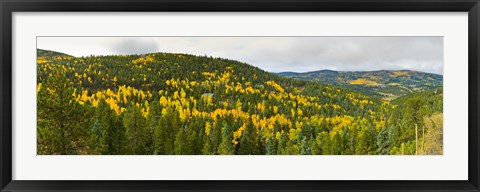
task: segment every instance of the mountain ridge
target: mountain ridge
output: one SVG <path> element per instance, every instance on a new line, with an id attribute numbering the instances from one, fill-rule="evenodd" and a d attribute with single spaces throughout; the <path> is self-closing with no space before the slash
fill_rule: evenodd
<path id="1" fill-rule="evenodd" d="M 328 69 L 324 69 L 322 70 L 304 72 L 294 72 L 290 71 L 271 73 L 280 76 L 301 80 L 306 80 L 324 83 L 357 91 L 374 96 L 379 96 L 389 100 L 418 91 L 421 91 L 436 88 L 443 86 L 443 75 L 432 73 L 413 70 L 384 70 L 362 71 L 339 71 Z M 39 58 L 44 57 L 69 57 L 74 58 L 74 56 L 61 52 L 49 50 L 37 49 L 37 55 Z M 155 54 L 169 54 L 167 53 L 157 52 L 159 53 L 137 54 L 133 54 L 141 57 L 146 55 Z M 239 61 L 237 62 L 249 65 L 265 72 L 270 73 L 253 65 Z M 180 55 L 186 55 L 202 57 L 197 55 L 174 53 Z M 114 57 L 117 55 L 104 55 L 108 57 Z M 226 58 L 220 58 L 225 60 L 234 61 Z"/>
<path id="2" fill-rule="evenodd" d="M 398 70 L 389 70 L 385 69 L 375 70 L 350 70 L 352 71 L 346 70 L 347 71 L 337 70 L 326 69 L 323 69 L 319 70 L 302 72 L 287 71 L 277 72 L 273 72 L 271 73 L 278 74 L 304 74 L 315 73 L 334 72 L 338 73 L 347 72 L 345 73 L 351 72 L 355 73 L 356 72 L 392 72 L 399 71 L 414 72 L 430 74 L 444 76 L 441 74 L 421 71 L 415 70 L 402 69 Z"/>
<path id="3" fill-rule="evenodd" d="M 329 84 L 348 87 L 359 91 L 381 95 L 387 99 L 392 99 L 411 93 L 436 88 L 443 86 L 443 75 L 412 70 L 386 70 L 364 71 L 345 71 L 323 70 L 313 71 L 300 73 L 294 72 L 285 72 L 275 73 L 275 74 L 296 79 L 316 81 L 317 82 L 323 82 Z"/>

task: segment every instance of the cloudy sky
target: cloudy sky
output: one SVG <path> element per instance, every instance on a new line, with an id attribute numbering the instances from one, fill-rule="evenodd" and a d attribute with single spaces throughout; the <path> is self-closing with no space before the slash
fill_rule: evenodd
<path id="1" fill-rule="evenodd" d="M 197 55 L 204 55 L 227 58 L 245 62 L 270 72 L 283 72 L 287 71 L 300 72 L 312 71 L 325 69 L 346 71 L 399 70 L 414 70 L 439 74 L 443 74 L 443 37 L 37 37 L 37 48 L 61 52 L 76 56 L 126 54 L 139 54 L 155 52 L 185 53 Z"/>

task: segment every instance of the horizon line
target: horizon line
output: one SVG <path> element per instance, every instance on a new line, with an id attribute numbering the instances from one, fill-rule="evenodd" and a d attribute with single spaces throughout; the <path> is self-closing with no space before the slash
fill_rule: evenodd
<path id="1" fill-rule="evenodd" d="M 411 71 L 425 73 L 430 74 L 434 74 L 443 76 L 443 74 L 441 74 L 416 70 L 406 69 L 397 69 L 399 70 L 392 69 L 388 69 L 366 70 L 345 70 L 325 69 L 321 69 L 310 71 L 298 72 L 292 71 L 288 71 L 274 72 L 266 70 L 254 65 L 241 61 L 228 58 L 210 56 L 205 54 L 206 55 L 200 55 L 188 53 L 172 52 L 160 52 L 162 51 L 143 53 L 121 54 L 98 55 L 93 54 L 80 56 L 74 56 L 70 54 L 66 53 L 62 51 L 51 50 L 39 48 L 38 47 L 35 49 L 40 50 L 56 52 L 74 57 L 79 57 L 100 56 L 115 56 L 136 55 L 143 55 L 159 53 L 180 54 L 191 55 L 193 56 L 208 57 L 226 59 L 243 63 L 256 67 L 269 73 L 275 73 L 273 74 L 284 73 L 299 73 L 297 74 L 316 72 L 325 71 L 346 72 L 366 72 L 387 71 Z"/>

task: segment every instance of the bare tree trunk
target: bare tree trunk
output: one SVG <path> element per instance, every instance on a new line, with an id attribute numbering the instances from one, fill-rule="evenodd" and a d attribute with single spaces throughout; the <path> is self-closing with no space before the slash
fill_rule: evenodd
<path id="1" fill-rule="evenodd" d="M 426 154 L 424 149 L 425 137 L 425 125 L 422 130 L 422 154 L 425 155 Z"/>
<path id="2" fill-rule="evenodd" d="M 415 139 L 416 143 L 415 141 L 416 149 L 415 154 L 418 155 L 418 127 L 416 123 L 415 126 L 415 133 L 416 141 Z"/>

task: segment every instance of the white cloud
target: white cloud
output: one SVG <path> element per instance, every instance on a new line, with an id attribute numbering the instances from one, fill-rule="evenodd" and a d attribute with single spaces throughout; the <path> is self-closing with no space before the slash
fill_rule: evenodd
<path id="1" fill-rule="evenodd" d="M 76 56 L 123 54 L 137 54 L 155 52 L 166 52 L 185 53 L 197 55 L 205 55 L 233 59 L 245 62 L 271 72 L 278 72 L 289 71 L 302 72 L 326 69 L 349 71 L 394 70 L 405 69 L 443 74 L 443 37 L 39 37 L 37 44 L 39 48 L 62 52 Z"/>

